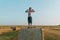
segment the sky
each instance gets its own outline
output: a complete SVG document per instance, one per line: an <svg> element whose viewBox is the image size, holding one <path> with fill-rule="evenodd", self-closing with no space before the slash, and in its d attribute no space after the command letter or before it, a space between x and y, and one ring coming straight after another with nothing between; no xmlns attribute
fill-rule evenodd
<svg viewBox="0 0 60 40"><path fill-rule="evenodd" d="M32 7L32 9L36 10L34 11L36 12L32 13L32 16L33 20L32 18L33 24L34 25L59 25L60 23L60 0L0 0L0 25L27 25L29 23L27 21L28 13L24 13L26 12L24 11L30 7Z"/></svg>

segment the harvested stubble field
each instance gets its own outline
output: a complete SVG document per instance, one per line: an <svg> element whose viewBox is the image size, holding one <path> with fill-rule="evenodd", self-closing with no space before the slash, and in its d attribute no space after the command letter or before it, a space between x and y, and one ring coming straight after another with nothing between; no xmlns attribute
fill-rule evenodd
<svg viewBox="0 0 60 40"><path fill-rule="evenodd" d="M44 28L44 39L47 40L60 40L60 26L49 26L48 28L48 26Z"/></svg>
<svg viewBox="0 0 60 40"><path fill-rule="evenodd" d="M9 33L7 32L12 32L13 30L12 26L0 26L0 34ZM20 26L16 26L16 31L20 30L22 28Z"/></svg>
<svg viewBox="0 0 60 40"><path fill-rule="evenodd" d="M33 28L36 28L37 27L37 28L43 28L44 29L44 40L60 40L60 26L33 26ZM0 27L0 34L2 34L2 35L0 35L0 40L7 40L8 39L8 40L12 40L11 37L13 38L14 37L14 34L12 34L13 36L9 36L9 37L7 36L8 34L11 35L11 32L14 33L14 31L11 29L11 27ZM28 28L26 26L18 26L16 27L16 30L19 30L23 28ZM13 40L16 40L17 38L16 36ZM6 38L6 39L3 39ZM15 32L16 33L16 31ZM17 32L18 33L18 32ZM7 34L7 35L6 34Z"/></svg>

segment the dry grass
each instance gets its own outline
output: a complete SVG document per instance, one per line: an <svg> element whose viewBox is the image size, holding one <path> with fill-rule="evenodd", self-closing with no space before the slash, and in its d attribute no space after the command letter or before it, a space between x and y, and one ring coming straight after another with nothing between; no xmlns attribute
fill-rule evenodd
<svg viewBox="0 0 60 40"><path fill-rule="evenodd" d="M13 31L10 27L0 27L0 34L1 34Z"/></svg>
<svg viewBox="0 0 60 40"><path fill-rule="evenodd" d="M56 26L55 27L51 26L53 27L45 27L44 34L44 36L45 40L60 40L60 27Z"/></svg>
<svg viewBox="0 0 60 40"><path fill-rule="evenodd" d="M0 26L0 34L9 33L7 32L12 32L13 30L11 27L13 26ZM20 26L16 26L16 31L20 30L22 28Z"/></svg>
<svg viewBox="0 0 60 40"><path fill-rule="evenodd" d="M51 33L45 32L45 40L60 40L60 35L58 35Z"/></svg>

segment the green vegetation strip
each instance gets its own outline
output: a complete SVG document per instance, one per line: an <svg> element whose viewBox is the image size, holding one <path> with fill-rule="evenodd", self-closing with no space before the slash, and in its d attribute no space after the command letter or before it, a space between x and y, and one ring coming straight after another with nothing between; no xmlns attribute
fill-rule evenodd
<svg viewBox="0 0 60 40"><path fill-rule="evenodd" d="M16 31L12 31L14 32L11 32L0 35L0 40L12 40L12 38L16 37L18 32Z"/></svg>

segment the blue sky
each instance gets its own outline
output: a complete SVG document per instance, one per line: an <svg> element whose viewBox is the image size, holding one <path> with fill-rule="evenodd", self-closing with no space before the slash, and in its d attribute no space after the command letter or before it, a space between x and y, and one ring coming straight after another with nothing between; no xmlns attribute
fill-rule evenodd
<svg viewBox="0 0 60 40"><path fill-rule="evenodd" d="M24 13L26 12L24 11L30 7L32 7L35 11L35 13L32 13L33 23L33 25L55 25L60 24L60 0L0 0L0 25L27 25L27 21L28 13Z"/></svg>

